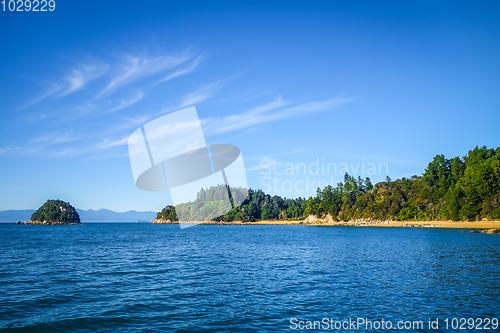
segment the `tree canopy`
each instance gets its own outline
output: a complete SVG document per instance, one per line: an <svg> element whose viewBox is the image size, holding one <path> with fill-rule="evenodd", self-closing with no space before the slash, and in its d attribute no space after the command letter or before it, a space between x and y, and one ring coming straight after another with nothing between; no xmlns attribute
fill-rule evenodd
<svg viewBox="0 0 500 333"><path fill-rule="evenodd" d="M57 222L80 223L80 218L76 210L70 203L59 200L47 200L31 217L31 221L38 221Z"/></svg>
<svg viewBox="0 0 500 333"><path fill-rule="evenodd" d="M343 182L338 183L335 187L329 185L322 189L318 188L315 197L306 198L289 199L266 194L261 190L248 189L248 196L242 205L221 216L217 216L212 220L233 221L252 221L272 219L304 218L313 213L319 217L329 214L335 219L345 221L358 218L411 220L463 220L500 219L500 148L492 149L476 147L465 156L448 159L443 155L438 155L429 163L422 176L413 175L410 179L403 178L393 181L388 175L385 182L378 183L374 186L369 178L354 177L345 172ZM212 188L200 191L198 195L208 199L211 195L211 209L215 211L223 202L216 196L227 189ZM201 209L208 209L197 205L196 201L176 208L190 210L191 214L196 214ZM168 206L158 215L174 217L175 207Z"/></svg>

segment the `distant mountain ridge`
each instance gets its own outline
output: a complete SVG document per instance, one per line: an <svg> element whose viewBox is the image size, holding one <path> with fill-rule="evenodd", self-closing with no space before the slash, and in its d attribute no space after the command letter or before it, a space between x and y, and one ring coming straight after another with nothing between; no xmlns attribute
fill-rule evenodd
<svg viewBox="0 0 500 333"><path fill-rule="evenodd" d="M132 210L124 212L117 212L107 209L103 209L95 210L91 209L87 210L83 210L77 209L77 211L80 216L80 220L83 222L125 222L148 221L153 221L156 217L157 213L150 211L143 212Z"/></svg>
<svg viewBox="0 0 500 333"><path fill-rule="evenodd" d="M76 209L80 217L80 222L125 222L148 221L153 221L156 216L156 212L149 211L143 212L132 210L124 212L117 212L107 209L103 209L95 210L91 209L87 210ZM31 216L36 210L31 209L26 210L0 210L0 222L30 221Z"/></svg>

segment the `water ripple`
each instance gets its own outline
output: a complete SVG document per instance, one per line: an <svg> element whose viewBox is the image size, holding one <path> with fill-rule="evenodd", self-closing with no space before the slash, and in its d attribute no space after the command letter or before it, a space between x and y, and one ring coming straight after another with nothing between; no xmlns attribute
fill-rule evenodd
<svg viewBox="0 0 500 333"><path fill-rule="evenodd" d="M201 226L180 230L177 225L125 224L88 224L84 226L22 226L0 225L0 331L33 332L131 332L143 331L200 332L273 332L290 330L290 319L319 320L326 318L341 320L360 317L372 320L425 320L429 318L499 317L500 236L471 234L449 229L362 228L320 228L296 226Z"/></svg>

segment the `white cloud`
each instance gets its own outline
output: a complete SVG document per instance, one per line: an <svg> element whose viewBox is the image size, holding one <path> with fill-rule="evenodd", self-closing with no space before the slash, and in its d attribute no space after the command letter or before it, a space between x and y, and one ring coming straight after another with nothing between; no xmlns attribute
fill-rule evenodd
<svg viewBox="0 0 500 333"><path fill-rule="evenodd" d="M102 142L92 148L99 150L105 149L122 146L126 146L128 143L129 135L128 135L116 140L104 139Z"/></svg>
<svg viewBox="0 0 500 333"><path fill-rule="evenodd" d="M54 133L46 134L32 139L31 142L37 144L52 145L62 143L69 142L77 140L77 138L72 135L73 131L73 129L70 130L62 134Z"/></svg>
<svg viewBox="0 0 500 333"><path fill-rule="evenodd" d="M129 106L137 102L143 98L144 96L142 90L138 89L137 94L129 99L130 100L119 100L119 105L107 111L108 112L114 112L120 110Z"/></svg>
<svg viewBox="0 0 500 333"><path fill-rule="evenodd" d="M49 82L47 82L49 85L45 92L40 95L21 107L20 109L28 108L29 107L51 96L60 90L60 86L57 84Z"/></svg>
<svg viewBox="0 0 500 333"><path fill-rule="evenodd" d="M183 75L185 75L195 70L198 65L204 60L203 56L201 55L196 58L189 66L175 71L174 72L169 74L157 82L159 83L167 81Z"/></svg>
<svg viewBox="0 0 500 333"><path fill-rule="evenodd" d="M113 71L111 80L104 89L104 90L99 93L99 96L104 94L121 85L131 82L140 78L152 75L175 67L189 60L193 56L186 52L177 56L159 56L155 57L145 56L139 56L127 54L123 56L123 63L119 64Z"/></svg>
<svg viewBox="0 0 500 333"><path fill-rule="evenodd" d="M181 101L177 108L181 109L190 106L194 106L194 105L212 97L213 93L210 91L199 91L194 93L184 96Z"/></svg>
<svg viewBox="0 0 500 333"><path fill-rule="evenodd" d="M126 117L120 118L124 121L118 125L112 128L110 132L117 132L123 130L132 128L135 129L143 125L153 118L152 117L151 115L139 115L141 116L131 117Z"/></svg>
<svg viewBox="0 0 500 333"><path fill-rule="evenodd" d="M219 134L247 128L259 124L275 121L281 119L299 116L315 112L330 110L339 105L349 102L351 99L340 98L332 99L326 101L305 103L295 106L284 108L291 102L282 100L279 96L275 101L263 105L242 113L233 115L223 118L211 118L203 120L208 134Z"/></svg>
<svg viewBox="0 0 500 333"><path fill-rule="evenodd" d="M69 84L68 88L60 95L66 95L78 91L86 85L91 81L99 77L107 72L110 66L106 64L96 64L94 65L82 65L77 68L71 70L69 75L66 76L65 81Z"/></svg>
<svg viewBox="0 0 500 333"><path fill-rule="evenodd" d="M196 91L183 96L180 101L180 103L176 106L164 109L156 116L159 116L168 113L172 111L176 111L187 107L194 106L197 104L214 96L216 92L216 90L220 88L225 80L221 80L214 83L208 85L197 90Z"/></svg>
<svg viewBox="0 0 500 333"><path fill-rule="evenodd" d="M58 157L73 156L78 155L84 152L85 151L75 148L67 148L69 149L57 150L53 150L47 153L52 157Z"/></svg>
<svg viewBox="0 0 500 333"><path fill-rule="evenodd" d="M127 146L129 128L136 128L163 114L198 104L215 96L224 84L233 77L226 78L197 89L180 97L176 106L163 110L157 115L133 108L118 112L144 99L147 87L194 72L204 60L204 56L187 51L181 54L173 55L125 54L115 62L106 63L99 60L92 60L71 68L54 83L49 83L49 88L26 106L37 103L51 96L61 98L60 104L52 97L50 101L55 103L49 108L42 109L32 115L23 116L33 121L55 119L50 126L71 122L71 126L81 135L77 135L66 127L59 127L60 133L50 133L31 139L26 139L26 145L19 149L1 147L0 154L4 154L10 150L22 153L38 154L46 156L63 156L89 154L104 156L110 152L124 152L123 147ZM253 130L261 124L292 117L296 117L314 112L330 110L350 100L340 98L300 104L279 97L274 100L241 113L218 118L210 118L202 120L206 134L217 134L240 130ZM106 126L97 126L103 130L97 133L93 130L86 131L79 127L78 119L87 114L90 121L106 123ZM89 90L94 98L86 100L86 94L75 94L64 101L63 97L81 90ZM65 102L76 97L80 98L71 101L72 108ZM127 113L131 114L132 118L123 118Z"/></svg>
<svg viewBox="0 0 500 333"><path fill-rule="evenodd" d="M138 54L124 54L114 62L109 64L100 60L94 60L83 62L67 70L65 74L53 83L47 82L48 86L44 92L19 108L22 109L27 108L51 96L63 97L88 87L89 83L97 79L104 85L104 89L94 90L95 97L79 105L88 104L97 97L101 97L112 92L137 80L158 74L169 73L160 80L155 82L159 77L151 78L150 82L145 82L146 85L156 84L167 81L180 76L185 75L195 70L204 59L203 53L195 57L196 54L187 50L182 53L173 55L158 55L152 56L146 53ZM143 98L142 91L128 100L118 100L119 105L111 109L109 112L116 111L132 104ZM185 63L186 66L178 69L175 68ZM170 73L167 71L177 69ZM110 104L114 101L106 101Z"/></svg>

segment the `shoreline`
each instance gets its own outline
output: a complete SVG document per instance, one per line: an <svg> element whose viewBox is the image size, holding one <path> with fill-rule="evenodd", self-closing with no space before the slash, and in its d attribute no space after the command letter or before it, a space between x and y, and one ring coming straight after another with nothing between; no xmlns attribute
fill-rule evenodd
<svg viewBox="0 0 500 333"><path fill-rule="evenodd" d="M84 225L83 223L79 222L60 222L42 221L26 221L23 223L14 223L14 225Z"/></svg>
<svg viewBox="0 0 500 333"><path fill-rule="evenodd" d="M483 229L500 228L500 221L474 221L470 222L466 221L395 221L388 221L381 223L358 225L349 224L349 222L320 223L312 224L288 223L276 223L279 222L288 222L286 221L262 221L253 223L258 224L283 224L287 225L290 224L299 225L322 226L339 226L374 227L419 227L442 228L455 228L478 229Z"/></svg>
<svg viewBox="0 0 500 333"><path fill-rule="evenodd" d="M292 225L315 226L342 226L365 227L416 227L439 228L451 228L474 229L487 229L500 228L500 220L464 221L401 221L357 220L345 222L344 221L338 222L318 220L312 223L308 223L306 218L305 220L284 220L280 221L274 220L266 220L254 222L245 222L241 221L227 222L208 221L204 222L181 222L180 224L216 225ZM179 224L179 222L156 221L151 224Z"/></svg>
<svg viewBox="0 0 500 333"><path fill-rule="evenodd" d="M272 225L298 225L321 226L348 226L371 227L419 227L442 228L454 228L477 229L485 229L500 228L500 221L496 220L488 221L415 221L387 221L380 223L369 223L362 225L354 225L347 222L319 223L309 224L299 223L303 221L274 221L264 221L254 222L251 224Z"/></svg>

